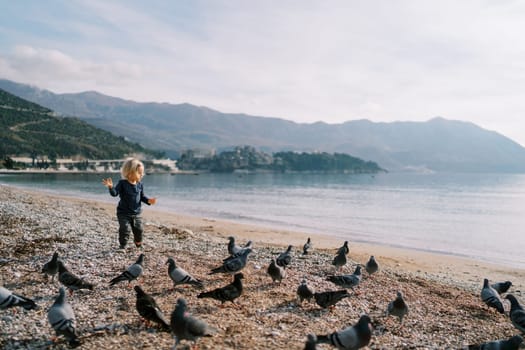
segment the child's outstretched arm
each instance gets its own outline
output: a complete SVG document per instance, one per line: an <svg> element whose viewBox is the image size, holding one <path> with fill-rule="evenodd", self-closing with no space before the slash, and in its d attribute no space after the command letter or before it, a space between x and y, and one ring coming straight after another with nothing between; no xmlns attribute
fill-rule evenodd
<svg viewBox="0 0 525 350"><path fill-rule="evenodd" d="M107 189L111 189L113 186L112 178L107 178L102 180L102 184L107 187L109 188Z"/></svg>

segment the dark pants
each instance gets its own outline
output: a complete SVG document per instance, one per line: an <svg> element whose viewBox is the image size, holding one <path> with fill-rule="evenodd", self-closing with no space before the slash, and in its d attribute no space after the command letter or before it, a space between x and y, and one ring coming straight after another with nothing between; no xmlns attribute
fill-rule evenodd
<svg viewBox="0 0 525 350"><path fill-rule="evenodd" d="M139 213L139 215L135 215L117 214L119 225L119 242L121 247L125 247L128 241L131 232L133 232L134 242L142 243L143 227L142 218Z"/></svg>

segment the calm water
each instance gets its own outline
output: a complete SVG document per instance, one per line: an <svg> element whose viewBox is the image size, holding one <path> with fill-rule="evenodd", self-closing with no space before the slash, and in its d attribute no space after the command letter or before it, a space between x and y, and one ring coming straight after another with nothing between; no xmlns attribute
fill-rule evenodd
<svg viewBox="0 0 525 350"><path fill-rule="evenodd" d="M525 227L525 175L491 174L396 174L360 175L266 174L245 174L157 175L148 175L143 179L147 196L158 198L157 208L197 216L324 234L355 242L359 241L460 255L509 266L525 268L525 236L522 231ZM0 183L41 190L45 188L51 192L117 203L101 183L102 175L53 175L34 174L30 175L0 175Z"/></svg>

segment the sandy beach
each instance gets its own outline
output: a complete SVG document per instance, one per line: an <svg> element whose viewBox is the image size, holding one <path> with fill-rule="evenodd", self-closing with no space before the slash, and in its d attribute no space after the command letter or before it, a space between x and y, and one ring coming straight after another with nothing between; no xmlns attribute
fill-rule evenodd
<svg viewBox="0 0 525 350"><path fill-rule="evenodd" d="M335 272L331 262L337 249L343 242L327 236L285 231L188 216L156 210L155 206L148 206L144 209L146 266L143 280L135 281L154 297L168 319L178 297L186 298L191 314L206 321L218 330L213 337L201 339L198 344L201 349L303 349L307 334L327 334L354 324L362 313L370 314L374 325L374 333L367 349L459 349L471 344L506 338L519 333L512 325L507 314L503 315L481 303L480 294L483 278L493 281L513 281L510 292L521 300L524 271L453 256L353 242L350 236L348 262L338 274L353 272L357 264L364 264L373 254L381 267L372 277L365 274L351 297L340 302L331 310L322 309L313 302L297 303L296 288L303 278L317 291L340 289L325 277ZM47 281L39 271L56 250L70 270L97 285L93 291L78 291L68 298L75 312L83 349L134 348L169 349L174 343L172 335L142 323L135 307L135 292L124 284L109 288L108 281L134 261L140 252L132 246L122 253L116 249L118 228L115 215L116 203L103 203L44 193L33 193L1 185L0 218L3 239L0 243L0 285L34 299L41 309L14 313L10 310L0 310L0 346L5 349L32 348L68 348L63 338L54 343L50 341L53 332L46 318L46 312L56 296L60 283ZM234 236L240 245L252 239L254 249L244 270L244 292L235 305L226 303L222 308L217 300L195 298L201 290L194 287L178 288L171 292L172 283L167 276L166 260L171 255L181 267L205 282L204 291L229 284L232 278L227 275L208 275L211 268L219 266L227 255L227 236ZM289 244L294 247L292 264L282 284L273 284L266 271L271 258L277 256ZM411 309L401 326L394 316L384 317L386 307L398 290L402 290ZM307 237L311 237L314 248L310 254L303 257L300 253ZM318 349L330 349L330 345L322 344ZM184 342L178 348L185 348L192 343Z"/></svg>

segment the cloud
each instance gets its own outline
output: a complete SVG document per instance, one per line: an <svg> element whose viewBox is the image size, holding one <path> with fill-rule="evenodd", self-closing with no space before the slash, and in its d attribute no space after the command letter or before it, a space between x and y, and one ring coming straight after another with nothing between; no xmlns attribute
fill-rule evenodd
<svg viewBox="0 0 525 350"><path fill-rule="evenodd" d="M140 81L145 76L142 67L136 64L118 61L100 63L77 58L64 53L59 50L38 48L25 45L17 45L10 55L0 56L0 70L5 77L16 81L29 82L35 85L42 84L47 87L54 86L63 88L71 86L87 89L94 84L102 86L121 86L133 81Z"/></svg>

